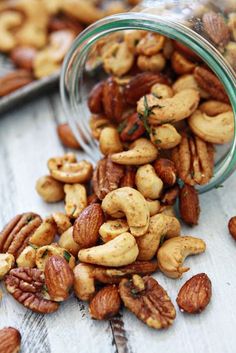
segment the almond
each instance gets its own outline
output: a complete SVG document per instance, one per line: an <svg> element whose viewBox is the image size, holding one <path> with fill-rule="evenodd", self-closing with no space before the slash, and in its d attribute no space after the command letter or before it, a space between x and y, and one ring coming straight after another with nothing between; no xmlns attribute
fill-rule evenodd
<svg viewBox="0 0 236 353"><path fill-rule="evenodd" d="M196 225L198 222L200 211L198 194L194 187L187 184L185 184L180 191L179 200L179 208L181 217L184 222L190 225Z"/></svg>
<svg viewBox="0 0 236 353"><path fill-rule="evenodd" d="M169 186L173 186L176 182L177 178L177 170L173 161L170 160L165 158L161 158L161 159L155 161L154 166L156 173L161 179L165 185Z"/></svg>
<svg viewBox="0 0 236 353"><path fill-rule="evenodd" d="M181 288L179 292L176 300L179 307L181 311L184 311L191 314L195 313L199 313L203 311L209 303L212 295L212 287L211 282L208 276L204 273L201 273L194 276L187 281Z"/></svg>
<svg viewBox="0 0 236 353"><path fill-rule="evenodd" d="M233 217L229 220L228 225L229 232L234 239L236 240L236 216Z"/></svg>
<svg viewBox="0 0 236 353"><path fill-rule="evenodd" d="M84 209L76 220L74 224L73 233L73 237L76 243L78 243L81 249L90 247L95 246L99 237L99 229L103 222L104 217L102 209L100 205L96 203L90 205Z"/></svg>
<svg viewBox="0 0 236 353"><path fill-rule="evenodd" d="M205 13L202 18L203 26L203 28L209 37L216 45L225 46L228 42L230 38L230 33L228 28L225 22L223 17L219 14L212 11Z"/></svg>
<svg viewBox="0 0 236 353"><path fill-rule="evenodd" d="M102 81L95 85L91 91L88 98L88 106L92 114L99 114L103 113L103 107L102 100L103 94L104 82Z"/></svg>
<svg viewBox="0 0 236 353"><path fill-rule="evenodd" d="M90 314L93 319L101 320L108 319L118 314L120 308L121 302L118 290L116 286L114 285L107 285L107 286L101 289L94 297L91 301L89 306L89 310Z"/></svg>
<svg viewBox="0 0 236 353"><path fill-rule="evenodd" d="M71 130L70 125L69 127L68 123L63 123L65 124L59 124L57 128L57 132L60 139L63 145L69 148L75 149L79 149L80 147L80 146L73 133Z"/></svg>
<svg viewBox="0 0 236 353"><path fill-rule="evenodd" d="M27 70L30 70L30 72L33 68L33 62L36 56L36 49L32 47L15 47L11 52L11 56L10 54L11 59L17 67Z"/></svg>
<svg viewBox="0 0 236 353"><path fill-rule="evenodd" d="M63 301L67 299L69 295L69 291L73 284L74 280L73 273L66 260L62 257L57 255L52 255L47 261L45 267L45 282L50 298L55 301Z"/></svg>
<svg viewBox="0 0 236 353"><path fill-rule="evenodd" d="M20 351L21 337L21 336L18 330L14 328L10 327L8 327L0 330L0 352L3 353L17 353Z"/></svg>
<svg viewBox="0 0 236 353"><path fill-rule="evenodd" d="M113 78L109 78L105 83L104 85L103 92L103 105L106 117L119 123L122 119L122 115L124 106L124 101L123 96L122 89L119 85Z"/></svg>

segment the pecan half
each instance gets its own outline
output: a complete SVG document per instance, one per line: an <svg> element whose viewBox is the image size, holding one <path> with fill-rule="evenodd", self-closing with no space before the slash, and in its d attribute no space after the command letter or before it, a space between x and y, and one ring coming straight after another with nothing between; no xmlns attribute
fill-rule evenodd
<svg viewBox="0 0 236 353"><path fill-rule="evenodd" d="M137 274L141 276L143 276L151 274L157 271L158 265L157 266L157 261L135 261L134 263L126 266L120 267L119 269L109 268L99 267L95 267L93 275L96 280L102 283L107 283L114 284L118 283L124 278L130 278L132 275Z"/></svg>
<svg viewBox="0 0 236 353"><path fill-rule="evenodd" d="M16 300L27 308L35 312L40 313L51 313L57 310L59 306L58 303L48 300L44 298L45 287L44 274L41 270L34 268L26 268L22 267L18 268L12 269L5 279L5 283L7 291L13 296Z"/></svg>
<svg viewBox="0 0 236 353"><path fill-rule="evenodd" d="M183 134L180 144L172 150L172 159L175 164L179 178L187 184L192 185L198 184L202 185L208 183L213 175L214 161L214 150L213 145L204 141L196 136L188 136L187 134Z"/></svg>
<svg viewBox="0 0 236 353"><path fill-rule="evenodd" d="M125 279L122 280L119 286L119 290L121 298L127 308L131 311L141 320L147 325L156 329L166 328L170 326L173 322L176 316L176 312L174 306L171 301L167 293L159 284L155 279L149 276L142 278L136 275L135 274L131 280Z"/></svg>
<svg viewBox="0 0 236 353"><path fill-rule="evenodd" d="M13 72L11 72L0 78L0 97L7 95L20 88L28 84L33 81L33 79L32 75L29 71L25 70L17 70Z"/></svg>
<svg viewBox="0 0 236 353"><path fill-rule="evenodd" d="M130 116L123 122L120 124L124 124L124 128L122 130L120 134L120 137L121 141L126 142L133 141L137 139L143 135L145 131L145 128L143 122L139 119L138 115L139 114L135 112Z"/></svg>
<svg viewBox="0 0 236 353"><path fill-rule="evenodd" d="M135 184L135 182L136 168L132 166L126 166L125 169L125 173L120 182L119 188L120 187L130 187L134 188Z"/></svg>
<svg viewBox="0 0 236 353"><path fill-rule="evenodd" d="M19 215L15 216L5 227L0 234L0 252L6 253L7 252L13 255L16 259L28 244L29 239L42 222L42 220L40 216L34 213L28 212L30 213L26 213Z"/></svg>
<svg viewBox="0 0 236 353"><path fill-rule="evenodd" d="M102 96L103 106L105 114L108 118L117 122L120 122L122 119L122 115L124 107L124 101L122 89L120 85L112 78L108 78L110 79L106 80L103 89L103 98Z"/></svg>
<svg viewBox="0 0 236 353"><path fill-rule="evenodd" d="M209 11L203 15L202 20L203 24L203 28L209 37L216 45L225 46L228 42L230 38L230 33L229 29L226 24L224 18L220 14L216 13L213 11Z"/></svg>
<svg viewBox="0 0 236 353"><path fill-rule="evenodd" d="M102 200L109 192L118 188L121 179L124 175L124 167L115 163L111 162L110 156L99 161L93 175L92 181L93 183L93 188L95 193L100 200Z"/></svg>
<svg viewBox="0 0 236 353"><path fill-rule="evenodd" d="M195 68L194 73L194 77L200 87L204 90L211 95L211 97L219 101L226 102L224 103L229 103L229 99L225 91L224 87L218 78L211 72L207 69L203 67L200 66Z"/></svg>

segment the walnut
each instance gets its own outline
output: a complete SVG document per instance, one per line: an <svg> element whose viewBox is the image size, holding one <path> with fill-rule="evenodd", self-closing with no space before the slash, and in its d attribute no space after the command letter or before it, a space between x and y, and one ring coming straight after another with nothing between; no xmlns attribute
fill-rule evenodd
<svg viewBox="0 0 236 353"><path fill-rule="evenodd" d="M141 320L149 326L158 329L166 328L170 326L173 322L175 318L176 314L175 308L170 299L167 293L159 284L155 279L149 276L142 278L135 274L131 280L123 279L120 283L119 288L120 296L123 301L125 306L131 311Z"/></svg>
<svg viewBox="0 0 236 353"><path fill-rule="evenodd" d="M101 159L98 163L93 175L93 185L94 191L98 198L101 200L111 191L112 191L118 188L121 179L124 175L124 167L115 163L112 162L109 156L107 158Z"/></svg>

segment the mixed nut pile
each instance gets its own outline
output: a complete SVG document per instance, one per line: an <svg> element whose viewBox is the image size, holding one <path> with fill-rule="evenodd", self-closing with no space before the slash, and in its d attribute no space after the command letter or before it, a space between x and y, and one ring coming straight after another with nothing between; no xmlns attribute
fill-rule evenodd
<svg viewBox="0 0 236 353"><path fill-rule="evenodd" d="M58 310L60 303L68 298L72 289L78 298L89 303L89 311L92 318L100 320L111 318L119 312L121 303L147 325L155 329L168 328L176 318L176 310L168 294L151 274L159 270L170 278L179 278L190 269L183 264L186 256L203 253L207 247L203 240L192 236L181 236L181 227L173 207L178 198L181 220L190 225L197 225L200 211L198 196L195 185L207 184L213 175L214 157L214 144L228 143L232 138L234 127L233 112L222 84L209 68L189 49L156 33L132 30L126 31L122 39L114 36L104 50L102 58L105 72L111 75L93 88L88 99L88 106L92 114L90 124L92 136L99 141L100 152L105 156L99 161L94 170L91 163L84 160L78 161L74 152L51 158L47 163L49 174L40 178L36 184L37 193L47 202L65 201L65 212L57 212L44 219L32 212L17 215L5 227L0 234L0 271L7 290L17 301L33 311L46 314ZM206 274L200 273L189 279L180 290L177 297L177 303L180 309L188 313L198 313L205 309L211 298L211 282ZM58 127L59 136L65 145L74 148L79 147L68 126L64 124ZM11 328L0 331L0 335L9 334L20 345L19 335ZM235 220L230 223L236 228Z"/></svg>

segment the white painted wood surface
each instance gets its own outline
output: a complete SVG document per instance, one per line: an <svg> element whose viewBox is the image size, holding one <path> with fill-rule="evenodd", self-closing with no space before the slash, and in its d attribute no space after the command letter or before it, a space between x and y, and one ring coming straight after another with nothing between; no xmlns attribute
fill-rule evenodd
<svg viewBox="0 0 236 353"><path fill-rule="evenodd" d="M4 295L0 305L0 328L8 325L19 328L22 335L22 353L116 353L223 353L236 353L236 309L235 305L236 291L236 244L229 235L227 229L228 218L236 214L236 199L234 195L236 187L236 174L225 183L223 188L218 189L201 196L201 213L200 226L193 228L183 228L183 234L195 235L203 238L207 244L207 253L194 257L188 258L186 262L192 269L179 280L170 280L158 272L155 276L163 287L167 290L174 303L180 286L193 275L202 272L206 272L212 280L213 290L212 300L206 311L199 315L191 316L181 313L177 308L177 317L173 326L167 330L159 332L148 328L131 314L123 310L120 317L108 322L94 322L89 317L87 304L80 302L74 297L63 303L56 313L46 316L34 314L19 304L7 292L2 284ZM65 120L57 94L49 97L40 98L0 118L0 228L16 214L26 211L34 211L44 216L53 211L62 209L63 204L48 205L41 201L34 189L36 179L47 172L46 167L46 162L49 157L63 153L63 149L57 138L55 130L57 122Z"/></svg>

